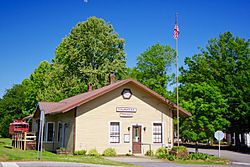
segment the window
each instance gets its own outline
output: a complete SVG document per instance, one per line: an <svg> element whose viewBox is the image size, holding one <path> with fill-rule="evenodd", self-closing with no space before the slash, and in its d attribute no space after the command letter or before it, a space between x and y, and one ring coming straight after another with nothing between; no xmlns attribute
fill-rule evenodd
<svg viewBox="0 0 250 167"><path fill-rule="evenodd" d="M120 141L120 123L118 122L110 122L110 143L119 143Z"/></svg>
<svg viewBox="0 0 250 167"><path fill-rule="evenodd" d="M48 142L52 142L54 137L54 122L48 122L47 124L47 128L46 141Z"/></svg>
<svg viewBox="0 0 250 167"><path fill-rule="evenodd" d="M162 123L153 123L153 143L162 143Z"/></svg>

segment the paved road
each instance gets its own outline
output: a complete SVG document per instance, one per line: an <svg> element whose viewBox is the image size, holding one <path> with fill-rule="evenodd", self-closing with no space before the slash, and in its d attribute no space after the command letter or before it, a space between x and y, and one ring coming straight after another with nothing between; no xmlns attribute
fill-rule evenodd
<svg viewBox="0 0 250 167"><path fill-rule="evenodd" d="M241 163L248 164L250 167L250 154L246 154L232 151L225 150L221 150L221 157L229 160L235 163ZM197 151L204 153L206 153L212 155L218 156L218 150L210 149L200 149ZM195 152L195 149L193 148L189 148L187 149L191 152Z"/></svg>
<svg viewBox="0 0 250 167"><path fill-rule="evenodd" d="M194 164L182 164L168 163L164 162L166 163L134 163L132 164L138 165L144 167L247 167L249 166L241 165L235 165L237 164L228 165L224 166L226 165L202 165L196 164L198 165Z"/></svg>

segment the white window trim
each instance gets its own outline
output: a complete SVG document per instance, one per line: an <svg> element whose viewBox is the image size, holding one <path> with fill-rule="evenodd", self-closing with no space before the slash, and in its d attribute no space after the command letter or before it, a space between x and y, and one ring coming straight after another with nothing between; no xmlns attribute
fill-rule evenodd
<svg viewBox="0 0 250 167"><path fill-rule="evenodd" d="M164 122L160 121L153 121L152 124L152 140L151 144L154 145L160 145L164 146L165 145L164 134L165 129L164 126ZM154 133L153 135L154 131L153 129L154 127L154 123L161 123L162 127L162 142L160 143L154 143Z"/></svg>
<svg viewBox="0 0 250 167"><path fill-rule="evenodd" d="M109 121L108 130L108 139L109 143L107 144L112 145L118 145L122 143L121 131L122 131L121 121L117 121L113 120L115 121ZM112 122L116 122L119 123L119 142L117 143L112 143L110 139L110 130L111 126L110 126Z"/></svg>
<svg viewBox="0 0 250 167"><path fill-rule="evenodd" d="M46 122L46 132L45 137L46 135L45 142L48 143L52 143L55 141L51 140L53 141L47 141L48 133L48 124L51 123L53 124L53 133L56 133L55 132L55 122ZM54 134L54 135L55 135L56 134Z"/></svg>

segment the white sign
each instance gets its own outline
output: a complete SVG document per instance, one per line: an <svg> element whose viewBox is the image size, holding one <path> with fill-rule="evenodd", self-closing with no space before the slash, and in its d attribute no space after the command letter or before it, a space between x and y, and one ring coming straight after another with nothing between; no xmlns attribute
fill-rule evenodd
<svg viewBox="0 0 250 167"><path fill-rule="evenodd" d="M130 141L130 135L128 134L124 134L124 143L129 143Z"/></svg>
<svg viewBox="0 0 250 167"><path fill-rule="evenodd" d="M217 131L214 133L214 137L218 140L220 141L221 140L224 138L224 133L221 131Z"/></svg>
<svg viewBox="0 0 250 167"><path fill-rule="evenodd" d="M130 107L117 107L116 110L118 112L130 112L134 113L138 110L136 108Z"/></svg>
<svg viewBox="0 0 250 167"><path fill-rule="evenodd" d="M220 158L220 139L221 141L224 137L224 133L223 132L218 130L218 132L217 130L214 134L214 136L219 142L219 148L218 155Z"/></svg>

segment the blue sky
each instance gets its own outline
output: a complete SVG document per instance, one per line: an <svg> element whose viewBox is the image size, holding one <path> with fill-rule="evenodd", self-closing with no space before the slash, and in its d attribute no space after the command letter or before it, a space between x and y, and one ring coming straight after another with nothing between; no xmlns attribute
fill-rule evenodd
<svg viewBox="0 0 250 167"><path fill-rule="evenodd" d="M0 9L0 98L4 94L5 90L11 88L13 84L21 83L23 79L28 77L38 65L43 60L51 61L54 56L54 51L61 41L78 22L84 21L91 16L102 18L113 25L115 30L121 38L125 38L125 51L127 55L127 66L132 67L135 65L137 56L150 46L158 42L162 44L167 44L174 48L175 44L173 37L173 30L176 12L180 13L179 18L179 27L181 32L179 38L179 64L183 66L185 57L199 53L198 47L204 48L208 40L219 36L219 34L228 31L232 32L235 36L239 36L246 39L250 39L250 11L250 0L208 0L210 1L195 0L95 0L1 0Z"/></svg>

